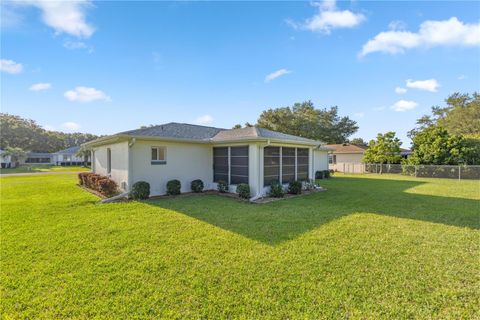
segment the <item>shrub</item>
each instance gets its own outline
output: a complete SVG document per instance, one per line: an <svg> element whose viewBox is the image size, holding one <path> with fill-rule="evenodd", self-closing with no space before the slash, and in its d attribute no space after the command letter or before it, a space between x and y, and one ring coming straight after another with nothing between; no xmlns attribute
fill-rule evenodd
<svg viewBox="0 0 480 320"><path fill-rule="evenodd" d="M174 179L167 182L167 194L170 195L177 195L181 193L181 182L178 180Z"/></svg>
<svg viewBox="0 0 480 320"><path fill-rule="evenodd" d="M333 170L324 170L323 173L324 173L324 177L328 179L329 177L330 179L331 172L333 175Z"/></svg>
<svg viewBox="0 0 480 320"><path fill-rule="evenodd" d="M283 187L279 182L275 181L271 183L271 187L270 194L271 196L276 198L280 198L284 196L284 192Z"/></svg>
<svg viewBox="0 0 480 320"><path fill-rule="evenodd" d="M249 199L250 197L250 188L248 184L247 184L242 183L237 186L236 190L239 196L240 197L244 199Z"/></svg>
<svg viewBox="0 0 480 320"><path fill-rule="evenodd" d="M132 189L129 194L130 197L135 200L141 200L149 198L150 192L150 186L148 182L143 181L139 181L135 183L134 183L132 187Z"/></svg>
<svg viewBox="0 0 480 320"><path fill-rule="evenodd" d="M299 181L293 181L289 183L288 192L291 194L301 194L302 190L302 183Z"/></svg>
<svg viewBox="0 0 480 320"><path fill-rule="evenodd" d="M324 177L324 171L316 171L315 174L315 179L323 179Z"/></svg>
<svg viewBox="0 0 480 320"><path fill-rule="evenodd" d="M110 178L93 173L89 172L83 172L78 174L79 180L79 184L87 188L97 191L103 195L109 197L115 195L118 191L118 185L112 180Z"/></svg>
<svg viewBox="0 0 480 320"><path fill-rule="evenodd" d="M97 182L97 190L102 194L108 197L114 196L117 192L118 188L116 182L108 178L102 178L104 179L99 179Z"/></svg>
<svg viewBox="0 0 480 320"><path fill-rule="evenodd" d="M191 181L191 190L194 192L198 193L202 192L204 188L204 184L202 180L198 179Z"/></svg>
<svg viewBox="0 0 480 320"><path fill-rule="evenodd" d="M220 193L224 193L228 192L228 186L227 182L226 182L222 180L219 180L217 184L217 188Z"/></svg>

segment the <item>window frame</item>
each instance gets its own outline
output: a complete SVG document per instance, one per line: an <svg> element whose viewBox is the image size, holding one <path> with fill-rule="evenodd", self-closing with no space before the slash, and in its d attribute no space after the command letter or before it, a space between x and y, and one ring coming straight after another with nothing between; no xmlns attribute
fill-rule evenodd
<svg viewBox="0 0 480 320"><path fill-rule="evenodd" d="M107 148L107 174L111 174L111 158L112 160L111 152L111 148Z"/></svg>
<svg viewBox="0 0 480 320"><path fill-rule="evenodd" d="M167 164L167 147L165 146L151 146L150 149L150 159L151 165L163 165ZM163 149L163 160L159 158L160 153L160 149ZM156 150L156 159L153 159L153 154L152 152L155 148Z"/></svg>
<svg viewBox="0 0 480 320"><path fill-rule="evenodd" d="M284 181L284 177L295 175L293 181L308 181L312 163L310 148L299 147L281 146L272 145L264 147L263 152L263 186L266 187L270 186L272 181L271 177L278 177L277 181L283 185L288 183L293 180ZM271 165L273 164L266 165L265 158L277 158L278 165ZM266 170L271 168L278 168L278 175L266 175ZM268 148L278 148L278 159L275 152L271 153L264 152ZM294 173L290 173L284 174L284 169L293 168ZM293 166L291 161L293 157L294 161ZM289 160L289 163L284 163L285 160ZM266 177L270 180L267 184ZM284 150L291 154L284 153ZM298 171L300 167L303 171ZM301 157L302 161L298 162ZM306 178L302 176L306 174ZM298 178L301 174L302 178ZM307 160L305 164L305 159ZM292 151L293 148L294 154ZM302 152L298 151L302 150ZM305 171L305 167L307 167Z"/></svg>
<svg viewBox="0 0 480 320"><path fill-rule="evenodd" d="M229 185L238 185L242 183L249 184L250 158L250 154L249 145L235 145L233 146L216 146L212 148L212 156L213 182L216 183L225 179L216 179L216 176L226 176L226 180L225 182ZM226 166L227 168L227 172L216 172L215 167L216 167L215 158L226 158L227 162ZM246 168L246 175L232 174L232 167L239 168ZM246 155L232 155L232 149L236 148L242 148L246 149ZM232 165L232 158L246 158L246 165L236 164ZM221 155L215 156L215 149L226 149L226 155ZM232 183L232 175L237 179L243 179L247 181L245 182ZM224 165L221 166L224 167Z"/></svg>

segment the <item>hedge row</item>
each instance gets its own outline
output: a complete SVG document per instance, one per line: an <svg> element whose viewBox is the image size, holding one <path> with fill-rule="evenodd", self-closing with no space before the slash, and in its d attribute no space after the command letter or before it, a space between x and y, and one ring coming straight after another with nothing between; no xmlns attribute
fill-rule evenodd
<svg viewBox="0 0 480 320"><path fill-rule="evenodd" d="M89 172L82 172L78 174L79 184L85 187L96 191L107 197L114 196L118 191L118 185L112 180L110 178L93 173Z"/></svg>

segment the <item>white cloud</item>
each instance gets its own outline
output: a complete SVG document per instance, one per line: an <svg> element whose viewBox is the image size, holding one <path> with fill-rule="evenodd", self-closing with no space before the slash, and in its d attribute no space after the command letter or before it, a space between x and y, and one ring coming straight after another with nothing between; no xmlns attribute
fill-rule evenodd
<svg viewBox="0 0 480 320"><path fill-rule="evenodd" d="M396 93L399 94L403 94L407 92L407 89L402 87L396 87L395 90Z"/></svg>
<svg viewBox="0 0 480 320"><path fill-rule="evenodd" d="M64 93L65 98L71 101L84 102L90 102L98 100L111 101L111 98L101 91L95 88L86 87L82 86L78 86L73 90L69 90Z"/></svg>
<svg viewBox="0 0 480 320"><path fill-rule="evenodd" d="M29 90L34 91L40 91L47 90L51 88L51 84L49 83L35 83L37 84L33 84L29 89Z"/></svg>
<svg viewBox="0 0 480 320"><path fill-rule="evenodd" d="M292 72L286 69L280 69L276 71L271 73L266 76L264 81L267 82L269 82L281 76L291 73Z"/></svg>
<svg viewBox="0 0 480 320"><path fill-rule="evenodd" d="M329 35L333 29L342 28L352 28L358 25L366 19L364 15L360 13L355 13L349 10L338 10L336 6L336 1L331 0L327 0L320 3L312 3L312 5L318 7L318 13L304 22L299 24L291 21L286 22L298 30L298 28L321 32Z"/></svg>
<svg viewBox="0 0 480 320"><path fill-rule="evenodd" d="M365 114L364 112L356 112L358 113L354 113L354 116L358 118L362 118L366 115Z"/></svg>
<svg viewBox="0 0 480 320"><path fill-rule="evenodd" d="M395 111L400 112L401 112L413 109L417 107L418 105L415 101L401 100L400 100L390 107Z"/></svg>
<svg viewBox="0 0 480 320"><path fill-rule="evenodd" d="M23 70L23 65L12 60L0 59L0 71L5 72L11 74L17 74L22 72Z"/></svg>
<svg viewBox="0 0 480 320"><path fill-rule="evenodd" d="M50 1L46 0L27 0L18 2L18 5L34 6L42 11L42 19L44 23L54 29L58 34L63 33L69 34L77 37L86 38L90 37L95 31L94 27L86 21L86 12L88 8L92 7L91 1L87 0Z"/></svg>
<svg viewBox="0 0 480 320"><path fill-rule="evenodd" d="M364 56L370 53L377 52L382 52L392 54L404 53L406 50L421 47L428 48L438 46L480 46L480 23L472 24L464 23L455 17L449 19L440 21L426 21L421 24L418 33L401 30L393 30L379 33L375 37L364 44L360 56Z"/></svg>
<svg viewBox="0 0 480 320"><path fill-rule="evenodd" d="M213 123L214 119L212 116L208 115L205 115L201 116L195 120L195 123L199 125L211 125Z"/></svg>
<svg viewBox="0 0 480 320"><path fill-rule="evenodd" d="M69 131L76 131L82 127L78 124L74 122L66 122L61 125L61 126L64 130Z"/></svg>
<svg viewBox="0 0 480 320"><path fill-rule="evenodd" d="M406 85L408 88L412 88L426 91L435 92L437 91L439 86L440 86L436 79L420 80L413 80L409 79L407 80L406 81Z"/></svg>

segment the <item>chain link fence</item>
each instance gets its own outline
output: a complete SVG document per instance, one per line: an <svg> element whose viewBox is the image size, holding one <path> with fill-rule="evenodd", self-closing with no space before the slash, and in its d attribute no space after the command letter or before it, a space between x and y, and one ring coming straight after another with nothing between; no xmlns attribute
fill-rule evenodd
<svg viewBox="0 0 480 320"><path fill-rule="evenodd" d="M480 165L414 165L392 164L363 164L363 173L386 174L399 174L417 177L437 178L458 179L475 179L480 180ZM349 171L344 173L350 173Z"/></svg>

